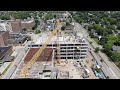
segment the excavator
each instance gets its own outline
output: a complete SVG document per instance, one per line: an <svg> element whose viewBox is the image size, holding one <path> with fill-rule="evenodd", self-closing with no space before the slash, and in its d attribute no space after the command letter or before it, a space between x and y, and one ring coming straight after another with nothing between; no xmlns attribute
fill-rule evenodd
<svg viewBox="0 0 120 90"><path fill-rule="evenodd" d="M51 34L48 38L42 45L36 53L32 58L22 69L20 73L20 78L25 78L28 73L28 69L30 69L32 65L36 62L37 59L38 61L38 57L39 58L41 54L47 46L47 45L50 41L55 35L58 35L60 26L61 26L61 22L57 19L57 26L55 30L53 30ZM59 63L59 61L56 62Z"/></svg>

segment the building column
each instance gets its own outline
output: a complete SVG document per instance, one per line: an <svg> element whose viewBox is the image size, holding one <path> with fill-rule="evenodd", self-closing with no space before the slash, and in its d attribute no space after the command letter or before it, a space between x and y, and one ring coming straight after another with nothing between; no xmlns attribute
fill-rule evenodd
<svg viewBox="0 0 120 90"><path fill-rule="evenodd" d="M54 67L54 54L55 50L53 48L52 59L52 67Z"/></svg>

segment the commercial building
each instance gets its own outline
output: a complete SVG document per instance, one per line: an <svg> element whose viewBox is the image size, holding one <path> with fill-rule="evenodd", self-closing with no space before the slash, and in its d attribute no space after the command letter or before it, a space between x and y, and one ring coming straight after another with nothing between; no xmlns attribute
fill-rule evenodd
<svg viewBox="0 0 120 90"><path fill-rule="evenodd" d="M11 34L10 37L10 39L8 39L7 44L7 45L11 46L9 45L21 45L27 40L27 36L25 35L15 34Z"/></svg>
<svg viewBox="0 0 120 90"><path fill-rule="evenodd" d="M25 20L21 21L21 25L22 29L26 28L27 29L32 30L32 27L35 25L35 21L32 19L28 20Z"/></svg>
<svg viewBox="0 0 120 90"><path fill-rule="evenodd" d="M19 20L5 20L7 21L2 20L1 22L0 20L0 31L9 31L9 33L20 33L22 30L21 25L21 21Z"/></svg>
<svg viewBox="0 0 120 90"><path fill-rule="evenodd" d="M9 56L12 52L12 46L9 46L5 47L0 47L0 60L2 60L5 56Z"/></svg>
<svg viewBox="0 0 120 90"><path fill-rule="evenodd" d="M15 58L12 56L5 56L1 61L0 59L0 64L3 64L5 62L10 62Z"/></svg>
<svg viewBox="0 0 120 90"><path fill-rule="evenodd" d="M22 30L21 21L19 20L14 20L16 21L11 21L10 23L12 28L12 32L14 33L18 33L17 34L21 32Z"/></svg>
<svg viewBox="0 0 120 90"><path fill-rule="evenodd" d="M27 19L25 20L16 19L12 20L5 20L7 21L1 20L0 23L0 31L8 31L13 34L20 34L18 33L22 32L22 31L24 28L29 29L30 29L30 31L35 24L34 19Z"/></svg>
<svg viewBox="0 0 120 90"><path fill-rule="evenodd" d="M0 22L0 31L7 31L12 32L12 27L8 24L10 23L4 22Z"/></svg>

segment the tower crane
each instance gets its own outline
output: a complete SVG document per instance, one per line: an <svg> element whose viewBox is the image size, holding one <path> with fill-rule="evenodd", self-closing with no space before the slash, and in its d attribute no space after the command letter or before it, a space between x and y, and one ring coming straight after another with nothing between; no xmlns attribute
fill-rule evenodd
<svg viewBox="0 0 120 90"><path fill-rule="evenodd" d="M24 78L27 74L28 73L28 69L32 67L31 66L36 62L36 59L37 61L40 56L42 52L43 52L47 45L53 37L54 36L58 34L59 33L59 29L61 24L58 19L57 21L57 26L55 30L53 30L53 31L46 41L45 41L36 53L32 58L22 69L20 73L20 78Z"/></svg>

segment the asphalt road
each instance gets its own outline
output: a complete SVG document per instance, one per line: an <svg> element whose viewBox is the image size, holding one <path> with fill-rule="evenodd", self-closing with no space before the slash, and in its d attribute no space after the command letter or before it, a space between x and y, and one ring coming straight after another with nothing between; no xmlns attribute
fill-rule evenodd
<svg viewBox="0 0 120 90"><path fill-rule="evenodd" d="M100 61L101 58L94 52L94 50L90 44L89 43L89 47L91 48L91 51L90 51L96 61L97 61L98 65L102 65L102 70L104 73L106 78L106 76L108 76L112 79L118 79L118 77L117 77L110 71L108 66L103 62Z"/></svg>
<svg viewBox="0 0 120 90"><path fill-rule="evenodd" d="M92 55L93 53L94 58L96 58L96 60L101 66L102 64L102 69L106 76L108 76L112 79L119 79L120 77L120 72L117 67L118 66L116 66L111 62L109 60L105 54L99 51L99 53L97 53L101 56L99 56L94 53L94 49L89 43L89 47L91 48ZM75 23L76 27L75 29L76 29L80 30L81 34L82 32L84 36L88 41L92 41L93 43L91 44L95 47L99 47L102 48L102 46L96 44L95 40L94 42L90 37L89 39L89 35L87 31L87 30L84 29L79 23ZM101 58L105 61L103 62L100 61Z"/></svg>
<svg viewBox="0 0 120 90"><path fill-rule="evenodd" d="M24 49L20 49L20 53L18 55L12 63L10 67L7 71L2 77L2 79L10 79L11 76L14 72L17 67L24 56L25 54L25 50Z"/></svg>

